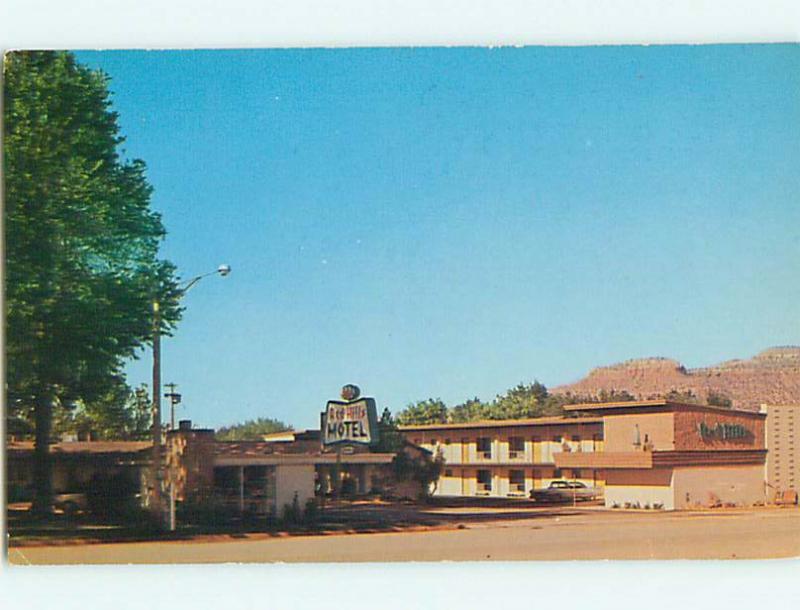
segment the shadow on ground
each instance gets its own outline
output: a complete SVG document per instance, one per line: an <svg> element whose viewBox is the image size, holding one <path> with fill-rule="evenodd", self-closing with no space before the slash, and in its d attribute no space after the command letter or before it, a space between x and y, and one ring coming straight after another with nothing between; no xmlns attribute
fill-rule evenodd
<svg viewBox="0 0 800 610"><path fill-rule="evenodd" d="M477 498L434 498L423 504L407 502L387 502L375 500L341 501L327 501L312 525L287 527L261 519L233 519L224 523L198 524L179 523L177 531L168 533L145 522L98 521L85 514L69 519L59 513L45 519L35 518L24 508L9 507L7 514L9 546L24 546L116 542L135 542L157 540L190 540L221 536L238 539L259 535L274 536L347 533L391 532L418 529L463 528L482 523L537 519L580 514L582 509L562 504L546 505L525 500Z"/></svg>

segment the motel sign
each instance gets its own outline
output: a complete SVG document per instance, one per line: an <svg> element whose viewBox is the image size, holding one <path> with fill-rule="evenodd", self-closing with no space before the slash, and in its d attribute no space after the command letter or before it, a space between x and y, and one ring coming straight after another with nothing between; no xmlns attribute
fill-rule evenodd
<svg viewBox="0 0 800 610"><path fill-rule="evenodd" d="M342 393L346 396L353 396L354 400L337 401L333 400L328 401L325 412L321 414L322 439L324 445L345 444L360 444L369 445L377 442L377 413L374 398L358 398L358 392Z"/></svg>

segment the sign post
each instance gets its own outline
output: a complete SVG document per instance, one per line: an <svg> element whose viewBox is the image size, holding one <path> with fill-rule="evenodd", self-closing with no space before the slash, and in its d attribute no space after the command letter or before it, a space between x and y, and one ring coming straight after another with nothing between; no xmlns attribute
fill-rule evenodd
<svg viewBox="0 0 800 610"><path fill-rule="evenodd" d="M321 435L323 447L336 447L336 461L334 473L333 489L334 497L338 499L341 492L341 465L343 448L355 445L374 445L378 440L377 411L374 398L360 397L359 387L349 384L342 388L341 396L343 400L329 400L324 411L321 415Z"/></svg>

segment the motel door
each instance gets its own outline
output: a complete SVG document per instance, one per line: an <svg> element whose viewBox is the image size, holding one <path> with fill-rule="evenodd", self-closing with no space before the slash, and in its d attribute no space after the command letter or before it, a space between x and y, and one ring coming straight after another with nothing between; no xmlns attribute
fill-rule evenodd
<svg viewBox="0 0 800 610"><path fill-rule="evenodd" d="M541 475L539 469L534 469L532 472L532 489L536 490L541 488Z"/></svg>

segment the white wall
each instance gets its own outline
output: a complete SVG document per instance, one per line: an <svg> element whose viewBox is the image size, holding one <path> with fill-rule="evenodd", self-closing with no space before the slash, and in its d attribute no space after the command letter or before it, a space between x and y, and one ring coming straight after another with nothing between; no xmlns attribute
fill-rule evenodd
<svg viewBox="0 0 800 610"><path fill-rule="evenodd" d="M313 464L304 464L300 465L276 465L276 502L277 516L282 517L285 504L292 504L295 492L297 495L300 508L304 510L307 500L314 497L314 483L315 469Z"/></svg>
<svg viewBox="0 0 800 610"><path fill-rule="evenodd" d="M461 471L457 469L453 469L453 477L446 477L443 473L440 477L436 488L435 495L454 496L462 495L462 485L460 473Z"/></svg>
<svg viewBox="0 0 800 610"><path fill-rule="evenodd" d="M723 503L733 503L737 505L750 506L758 502L765 502L764 465L738 465L723 467L701 467L676 469L673 476L673 485L675 492L675 503L678 508L691 508L697 504L708 505L712 493ZM690 497L687 503L687 493Z"/></svg>
<svg viewBox="0 0 800 610"><path fill-rule="evenodd" d="M622 509L626 503L634 504L638 502L641 508L649 504L652 508L653 504L659 503L663 504L663 509L667 510L671 510L675 509L673 492L671 486L626 486L606 485L604 489L605 506L609 508L613 507L615 503Z"/></svg>

